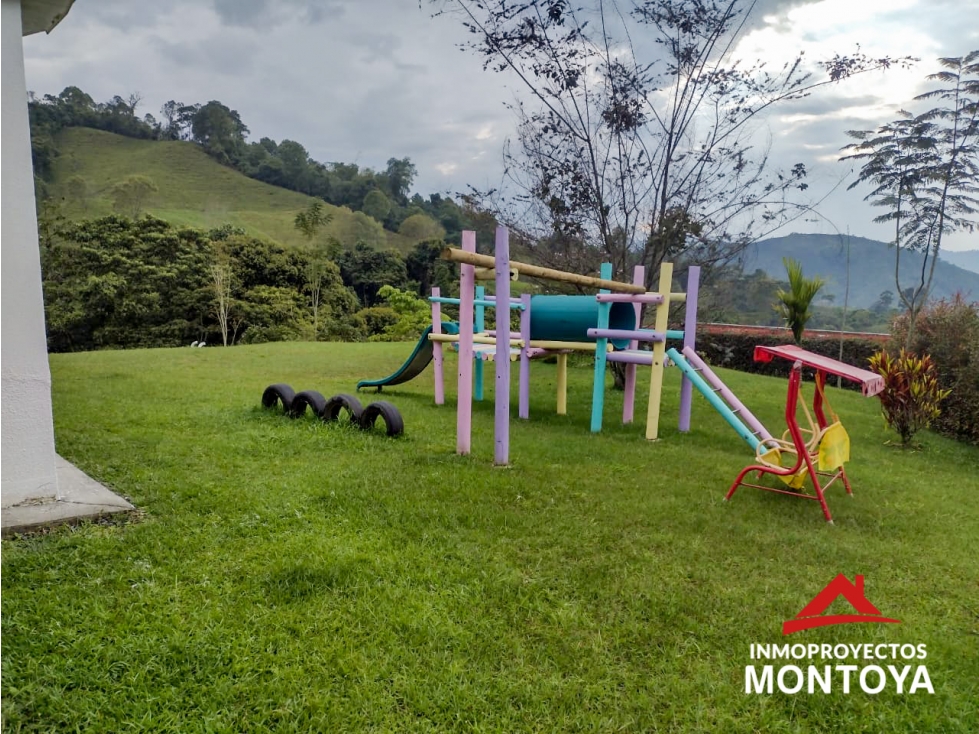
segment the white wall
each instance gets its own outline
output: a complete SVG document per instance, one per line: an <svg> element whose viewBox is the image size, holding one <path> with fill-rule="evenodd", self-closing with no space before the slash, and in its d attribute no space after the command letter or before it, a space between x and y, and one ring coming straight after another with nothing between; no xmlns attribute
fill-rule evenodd
<svg viewBox="0 0 979 734"><path fill-rule="evenodd" d="M3 508L33 498L57 497L57 486L50 388L51 384L47 357L27 106L27 96L23 57L20 0L2 0L0 23L2 47L0 96L2 100L2 125L0 214L2 258L0 269L0 337L2 344L0 407L2 414L0 470L0 491Z"/></svg>

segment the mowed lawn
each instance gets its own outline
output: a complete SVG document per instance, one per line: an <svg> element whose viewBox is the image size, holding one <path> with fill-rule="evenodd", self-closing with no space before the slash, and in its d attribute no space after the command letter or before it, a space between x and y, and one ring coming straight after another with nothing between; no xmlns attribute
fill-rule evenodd
<svg viewBox="0 0 979 734"><path fill-rule="evenodd" d="M395 440L309 419L294 421L258 408L264 386L277 381L324 393L351 392L357 379L387 375L409 354L410 344L278 344L248 347L104 352L51 357L59 453L137 504L143 517L127 524L86 526L3 542L2 683L4 731L205 732L296 731L968 732L979 725L979 451L926 433L916 453L889 447L876 400L830 390L851 436L853 497L829 490L835 526L826 525L816 503L743 488L728 504L722 496L751 453L701 397L695 395L693 431L676 432L679 374L668 369L660 442L643 440L643 422L620 426L621 393L609 393L604 433L588 433L592 370L583 365L571 369L568 417L553 415L555 367L535 362L530 422L511 421L512 468L492 468L492 390L474 410L473 455L456 457L454 383L445 406L433 406L431 373L382 395L403 411L407 435ZM842 693L839 677L831 694L745 694L750 643L924 643L934 694ZM865 575L867 599L902 624L825 627L782 638L781 626L838 574ZM718 372L765 423L780 429L786 380L723 371ZM851 610L839 599L831 611Z"/></svg>

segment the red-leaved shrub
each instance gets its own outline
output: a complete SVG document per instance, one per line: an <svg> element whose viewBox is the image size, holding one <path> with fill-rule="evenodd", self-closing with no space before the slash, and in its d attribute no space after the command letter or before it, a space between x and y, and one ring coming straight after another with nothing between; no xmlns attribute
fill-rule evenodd
<svg viewBox="0 0 979 734"><path fill-rule="evenodd" d="M940 402L949 395L949 391L941 389L938 382L938 371L929 355L919 356L902 349L896 358L884 351L878 352L869 359L871 370L882 376L885 384L884 389L879 395L886 423L899 433L903 445L907 446L917 432L929 426L940 414Z"/></svg>

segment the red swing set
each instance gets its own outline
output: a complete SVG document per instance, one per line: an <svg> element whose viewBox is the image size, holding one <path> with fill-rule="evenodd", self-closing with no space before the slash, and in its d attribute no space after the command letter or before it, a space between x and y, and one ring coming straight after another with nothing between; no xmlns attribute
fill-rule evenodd
<svg viewBox="0 0 979 734"><path fill-rule="evenodd" d="M860 384L864 397L875 396L884 389L883 378L876 374L791 345L779 346L755 346L754 361L768 362L777 357L793 362L789 382L785 411L787 430L780 439L770 438L762 440L756 451L755 462L742 470L724 498L729 501L739 486L751 487L819 502L827 522L833 522L824 494L826 489L836 481L841 480L848 494L853 495L843 464L849 459L849 440L838 417L826 397L824 388L827 373ZM802 367L815 369L815 390L813 398L814 421L801 397ZM776 476L794 491L749 483L743 480L753 472L758 472L754 479L758 482L765 473ZM810 424L808 429L801 428L795 414L800 403ZM800 493L802 486L807 476L811 481L816 495ZM794 456L796 461L790 466L783 466L783 458ZM827 420L827 411L832 420Z"/></svg>

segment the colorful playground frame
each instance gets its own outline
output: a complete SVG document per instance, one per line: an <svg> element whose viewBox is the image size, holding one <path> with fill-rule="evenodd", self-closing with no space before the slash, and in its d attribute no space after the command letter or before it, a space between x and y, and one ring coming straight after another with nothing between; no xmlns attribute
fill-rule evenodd
<svg viewBox="0 0 979 734"><path fill-rule="evenodd" d="M446 248L441 257L460 264L460 298L443 298L438 289L432 289L432 328L428 338L433 344L435 403L445 403L443 343L455 344L459 354L457 382L457 453L464 455L471 451L472 400L483 398L484 361L491 358L495 363L494 463L499 466L509 465L509 436L511 360L519 361L518 417L529 419L531 359L548 355L557 355L557 413L567 412L567 354L576 351L595 352L591 431L600 432L603 422L606 363L617 362L625 364L625 391L622 421L626 424L633 422L637 366L650 366L649 402L646 413L646 439L658 440L666 339L680 340L691 353L695 347L699 267L689 267L686 293L672 293L673 263L662 263L659 276L659 292L646 292L643 267L636 267L632 284L612 280L612 264L603 264L599 278L510 261L508 229L499 226L496 231L494 256L476 254L476 232L463 232L462 249ZM597 296L510 296L510 280L521 273L526 276L598 288ZM679 430L689 431L693 383L684 372L680 401ZM442 333L441 304L459 306L458 334ZM667 330L670 303L687 302L683 331ZM476 285L477 267L492 273L496 284L496 296L486 296L483 288ZM642 306L656 306L653 330L640 328ZM495 308L495 331L485 330L485 309ZM510 310L520 311L520 331L511 333ZM639 342L652 343L652 351L638 350Z"/></svg>

